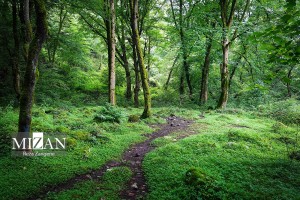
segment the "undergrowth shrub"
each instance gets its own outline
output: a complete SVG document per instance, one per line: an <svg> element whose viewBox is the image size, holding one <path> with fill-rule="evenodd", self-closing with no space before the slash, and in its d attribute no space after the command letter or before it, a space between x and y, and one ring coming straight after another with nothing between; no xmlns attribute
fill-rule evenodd
<svg viewBox="0 0 300 200"><path fill-rule="evenodd" d="M117 107L107 103L102 109L99 114L97 114L94 118L95 121L98 122L102 123L103 122L112 122L121 123L125 117L125 115L120 108Z"/></svg>
<svg viewBox="0 0 300 200"><path fill-rule="evenodd" d="M138 122L140 119L141 118L137 115L130 115L128 118L128 122Z"/></svg>
<svg viewBox="0 0 300 200"><path fill-rule="evenodd" d="M285 124L296 124L300 125L300 103L298 100L294 99L290 99L286 100L259 106L258 108L259 114L267 117L271 117Z"/></svg>
<svg viewBox="0 0 300 200"><path fill-rule="evenodd" d="M71 137L77 141L81 141L91 145L94 145L103 144L109 141L109 138L100 134L96 132L92 132L90 133L83 130L76 130L78 131L74 131L69 134ZM71 141L71 145L72 143L74 141ZM76 144L75 145L76 147Z"/></svg>

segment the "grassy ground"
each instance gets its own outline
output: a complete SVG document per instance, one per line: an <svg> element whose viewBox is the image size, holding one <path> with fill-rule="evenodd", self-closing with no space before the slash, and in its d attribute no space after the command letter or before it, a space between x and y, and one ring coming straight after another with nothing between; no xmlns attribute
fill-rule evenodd
<svg viewBox="0 0 300 200"><path fill-rule="evenodd" d="M33 111L33 131L60 132L67 134L70 146L66 155L55 157L12 158L9 154L0 158L0 199L22 199L37 193L45 187L62 182L78 174L99 168L106 162L113 159L120 159L123 151L133 144L144 140L145 138L142 134L154 131L146 124L165 122L162 118L172 114L196 120L194 124L189 131L190 134L196 134L182 140L175 139L179 136L186 133L178 132L166 137L157 139L153 142L158 148L146 156L144 167L150 191L148 199L217 199L299 199L300 193L300 161L291 161L287 154L293 150L293 146L299 146L299 140L296 140L296 128L286 126L271 119L258 117L245 112L233 111L224 113L214 112L205 113L205 118L199 118L200 112L195 109L188 109L173 107L162 107L153 109L153 118L137 123L128 123L127 119L129 115L141 113L141 109L121 108L111 111L113 116L107 116L100 106L77 107L69 106L54 108L47 106L35 107ZM57 193L49 193L46 199L118 199L118 194L131 175L130 169L121 167L105 173L103 179L99 181L86 181L76 185L73 189ZM0 130L3 140L3 132L16 132L17 111L9 107L1 111ZM188 170L194 173L196 178L189 182L186 176ZM106 121L102 123L98 120L111 120L118 117L120 123Z"/></svg>
<svg viewBox="0 0 300 200"><path fill-rule="evenodd" d="M210 199L300 199L300 165L299 161L290 161L287 149L292 150L295 145L299 147L299 142L296 137L297 132L296 128L280 127L282 124L266 118L258 118L245 114L232 114L210 113L205 115L205 119L198 119L190 131L195 131L199 133L182 140L176 141L177 135L186 133L177 133L167 137L158 139L153 143L160 147L147 155L144 163L144 167L150 188L150 192L148 199Z"/></svg>
<svg viewBox="0 0 300 200"><path fill-rule="evenodd" d="M102 199L111 200L115 200L119 198L118 196L121 190L124 188L125 184L130 178L132 174L130 169L125 167L116 167L105 173L101 180L97 181L92 180L83 182L76 185L72 190L68 190L58 193L49 193L46 199L51 200L55 200L76 199L80 199L84 200L86 199L97 200Z"/></svg>
<svg viewBox="0 0 300 200"><path fill-rule="evenodd" d="M128 114L133 114L141 111L136 109L131 109L126 111L123 109L116 111L121 113L121 123L112 123L108 122L98 123L94 120L94 117L100 115L103 107L89 107L81 108L71 107L55 109L39 107L35 107L33 113L33 130L47 132L61 132L67 134L67 145L69 148L65 155L52 157L11 157L9 153L5 156L0 156L0 183L1 187L0 194L0 199L20 199L28 197L36 193L45 187L54 184L62 182L78 174L87 172L93 169L98 169L105 163L110 160L119 160L123 151L133 144L144 140L146 138L142 134L153 132L146 123L155 123L163 121L159 118L156 118L138 123L128 123L126 120ZM1 118L2 134L9 132L16 132L15 125L17 122L17 111L10 108L5 110L5 114Z"/></svg>

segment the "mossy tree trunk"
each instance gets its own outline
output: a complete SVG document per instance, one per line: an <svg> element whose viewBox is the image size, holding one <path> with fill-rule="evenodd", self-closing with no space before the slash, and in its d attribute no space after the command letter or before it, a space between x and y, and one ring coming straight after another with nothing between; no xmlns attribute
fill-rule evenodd
<svg viewBox="0 0 300 200"><path fill-rule="evenodd" d="M146 68L144 63L143 54L140 43L139 33L138 26L138 0L130 0L131 21L131 25L133 37L133 43L136 48L136 50L138 61L141 78L144 96L144 110L142 116L141 114L141 118L146 118L150 117L151 113L150 111L151 107L151 100L150 91L148 83L148 76Z"/></svg>
<svg viewBox="0 0 300 200"><path fill-rule="evenodd" d="M217 108L222 108L222 109L226 108L227 103L228 99L229 83L229 78L228 63L229 49L229 45L227 37L225 36L222 37L226 37L224 40L223 38L222 49L223 55L222 64L220 65L221 83L221 92Z"/></svg>
<svg viewBox="0 0 300 200"><path fill-rule="evenodd" d="M24 16L26 27L26 35L27 39L33 38L29 43L27 54L26 69L22 86L22 90L21 94L20 103L19 124L18 131L21 132L27 132L27 133L31 131L31 113L33 102L33 98L35 89L37 68L39 55L43 44L46 39L47 35L47 28L46 11L45 4L44 0L34 0L35 14L36 19L35 21L36 25L36 29L34 34L34 36L32 32L30 19L29 14L29 0L24 0ZM25 46L25 51L27 50Z"/></svg>
<svg viewBox="0 0 300 200"><path fill-rule="evenodd" d="M208 85L209 75L210 59L210 55L212 47L212 39L211 37L207 37L207 42L206 53L204 63L202 69L201 85L200 96L200 104L203 105L207 102L208 98Z"/></svg>
<svg viewBox="0 0 300 200"><path fill-rule="evenodd" d="M12 63L13 81L14 88L18 101L20 98L21 93L20 84L20 77L19 60L19 56L20 44L19 40L18 27L17 0L13 0L12 3L12 7L13 25L13 30L14 46L14 50L12 58Z"/></svg>
<svg viewBox="0 0 300 200"><path fill-rule="evenodd" d="M139 98L140 84L140 80L139 65L137 60L137 56L136 47L133 43L132 45L133 60L134 68L135 78L134 95L134 105L135 107L139 107ZM134 37L132 33L132 40L133 38L134 40L133 36Z"/></svg>
<svg viewBox="0 0 300 200"><path fill-rule="evenodd" d="M146 69L147 69L148 77L148 83L150 83L150 72L151 58L151 38L152 37L148 36L148 50L147 48L148 52L148 61Z"/></svg>
<svg viewBox="0 0 300 200"><path fill-rule="evenodd" d="M188 61L188 54L186 40L184 32L183 17L183 0L180 0L179 3L179 31L181 43L181 47L183 62L183 73L184 73L186 78L187 84L189 91L189 93L190 97L193 93L193 90L190 78L190 67ZM183 93L183 89L181 88L179 93ZM182 87L183 81L183 79L180 86L180 87Z"/></svg>
<svg viewBox="0 0 300 200"><path fill-rule="evenodd" d="M132 97L131 82L131 76L128 59L127 56L126 42L125 33L125 23L124 25L123 20L121 20L121 38L119 38L120 45L122 50L122 54L121 58L123 62L123 66L125 70L126 80L126 89L125 96L128 101L131 101Z"/></svg>
<svg viewBox="0 0 300 200"><path fill-rule="evenodd" d="M233 1L225 0L220 0L222 26L222 28L223 33L222 34L222 64L220 65L221 85L221 91L217 107L222 109L226 108L227 103L228 99L229 83L229 73L228 66L229 52L230 42L228 38L229 36L229 31L233 22L234 13L236 8L237 2L237 0L231 0Z"/></svg>
<svg viewBox="0 0 300 200"><path fill-rule="evenodd" d="M221 92L217 106L217 108L222 109L226 108L227 103L229 94L229 82L230 82L228 61L229 59L229 50L230 46L234 40L239 36L237 34L238 30L238 26L236 26L233 36L229 39L230 34L230 30L232 26L234 17L237 11L236 10L237 4L237 0L220 0L221 15L222 25L222 55L223 53L222 64L220 65L221 83ZM245 2L244 0L245 5L244 7L241 15L237 15L239 23L240 22L241 23L245 17L248 10L251 2L250 0L246 0Z"/></svg>

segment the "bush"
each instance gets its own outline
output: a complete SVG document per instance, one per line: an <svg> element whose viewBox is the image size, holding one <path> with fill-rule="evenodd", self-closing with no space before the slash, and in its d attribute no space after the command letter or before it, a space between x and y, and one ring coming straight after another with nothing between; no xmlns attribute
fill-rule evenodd
<svg viewBox="0 0 300 200"><path fill-rule="evenodd" d="M138 122L140 119L141 118L137 115L130 115L128 118L128 122Z"/></svg>
<svg viewBox="0 0 300 200"><path fill-rule="evenodd" d="M271 117L277 120L286 124L300 124L300 104L298 100L294 99L290 99L282 101L281 101L267 105L263 105L259 106L259 112L267 117Z"/></svg>
<svg viewBox="0 0 300 200"><path fill-rule="evenodd" d="M112 122L121 123L121 122L125 116L121 110L117 107L110 104L106 104L100 112L100 114L96 115L94 119L97 122L101 122L99 123L106 122Z"/></svg>

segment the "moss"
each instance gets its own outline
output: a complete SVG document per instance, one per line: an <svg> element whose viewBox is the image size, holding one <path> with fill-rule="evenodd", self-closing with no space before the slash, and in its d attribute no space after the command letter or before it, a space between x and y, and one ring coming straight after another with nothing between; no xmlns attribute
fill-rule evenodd
<svg viewBox="0 0 300 200"><path fill-rule="evenodd" d="M200 187L204 187L211 182L210 181L209 177L206 174L202 169L194 168L192 168L188 170L185 175L185 180L186 184L191 185L189 186Z"/></svg>
<svg viewBox="0 0 300 200"><path fill-rule="evenodd" d="M128 118L128 122L138 122L140 119L141 118L137 115L130 115Z"/></svg>

